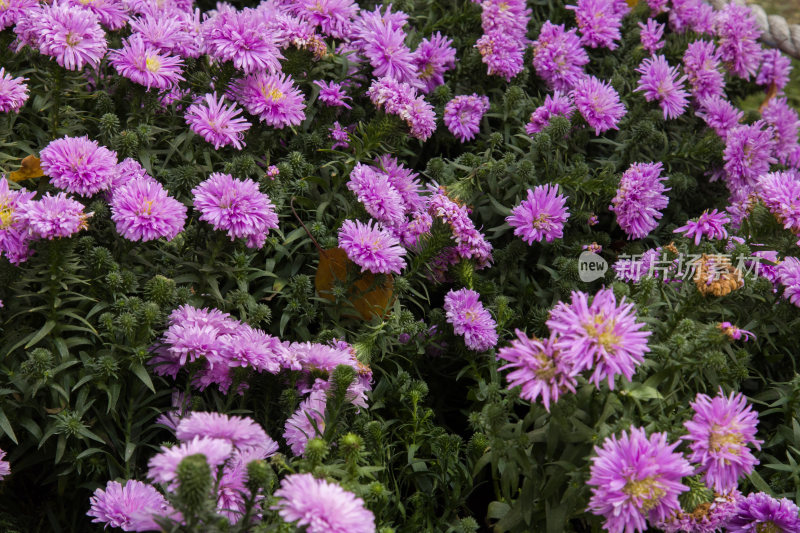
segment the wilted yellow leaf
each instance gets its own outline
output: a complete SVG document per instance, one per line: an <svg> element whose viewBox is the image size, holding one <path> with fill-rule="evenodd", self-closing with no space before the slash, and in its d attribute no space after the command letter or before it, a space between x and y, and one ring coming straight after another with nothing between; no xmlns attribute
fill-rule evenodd
<svg viewBox="0 0 800 533"><path fill-rule="evenodd" d="M12 181L17 182L33 178L37 178L43 176L44 174L40 165L40 159L34 155L29 155L22 160L20 170L11 172L8 174L8 178Z"/></svg>
<svg viewBox="0 0 800 533"><path fill-rule="evenodd" d="M382 316L389 305L393 290L393 277L385 276L386 280L382 286L369 290L375 283L375 275L368 272L361 274L350 289L347 295L349 301L364 320L368 320L374 315ZM335 299L331 291L336 281L344 282L347 278L348 264L352 263L347 257L345 251L340 248L321 250L319 264L315 279L315 286L318 294L322 297L331 301Z"/></svg>

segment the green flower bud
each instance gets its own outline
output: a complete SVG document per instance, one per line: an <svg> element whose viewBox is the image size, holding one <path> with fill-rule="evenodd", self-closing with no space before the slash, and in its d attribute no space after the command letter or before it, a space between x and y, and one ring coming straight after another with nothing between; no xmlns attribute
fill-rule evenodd
<svg viewBox="0 0 800 533"><path fill-rule="evenodd" d="M144 289L146 297L161 306L167 306L173 301L175 294L175 289L176 285L174 281L162 275L156 275L147 282Z"/></svg>
<svg viewBox="0 0 800 533"><path fill-rule="evenodd" d="M307 441L305 451L305 456L312 464L317 465L323 461L329 452L328 445L323 439L316 437Z"/></svg>
<svg viewBox="0 0 800 533"><path fill-rule="evenodd" d="M247 483L251 493L255 494L259 489L263 489L266 493L271 493L276 479L275 473L270 465L265 460L255 460L248 463L247 467L248 481Z"/></svg>
<svg viewBox="0 0 800 533"><path fill-rule="evenodd" d="M196 454L188 456L181 460L177 468L177 475L179 484L178 489L178 501L192 513L196 513L208 505L210 491L212 486L212 480L211 471L203 454Z"/></svg>

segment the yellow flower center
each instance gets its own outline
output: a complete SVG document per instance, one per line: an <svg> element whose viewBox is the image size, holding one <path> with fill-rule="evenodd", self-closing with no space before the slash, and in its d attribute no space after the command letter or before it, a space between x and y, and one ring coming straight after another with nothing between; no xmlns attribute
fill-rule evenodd
<svg viewBox="0 0 800 533"><path fill-rule="evenodd" d="M541 213L533 222L533 227L536 229L540 229L545 226L549 224L549 217L546 213Z"/></svg>
<svg viewBox="0 0 800 533"><path fill-rule="evenodd" d="M81 4L86 5L91 4L95 1L93 0L79 0Z"/></svg>
<svg viewBox="0 0 800 533"><path fill-rule="evenodd" d="M8 2L4 0L0 0L0 10L3 10L9 7L9 2Z"/></svg>
<svg viewBox="0 0 800 533"><path fill-rule="evenodd" d="M81 41L80 37L76 35L71 32L68 32L65 37L66 44L70 47L74 47L76 45Z"/></svg>
<svg viewBox="0 0 800 533"><path fill-rule="evenodd" d="M590 337L595 338L600 345L607 350L611 349L616 345L618 345L621 339L619 335L614 334L614 321L606 322L603 316L598 315L594 317L594 323L584 324L584 328Z"/></svg>
<svg viewBox="0 0 800 533"><path fill-rule="evenodd" d="M724 448L730 453L737 454L739 450L736 448L743 446L744 442L741 433L729 426L724 428L715 423L711 429L711 434L709 438L709 448L717 453Z"/></svg>
<svg viewBox="0 0 800 533"><path fill-rule="evenodd" d="M504 12L508 10L509 8L509 4L505 2L501 2L499 5L499 8L500 12Z"/></svg>
<svg viewBox="0 0 800 533"><path fill-rule="evenodd" d="M666 491L660 486L655 478L651 476L641 480L629 480L623 488L624 493L634 498L641 500L642 504L642 510L646 512L656 506L665 495Z"/></svg>
<svg viewBox="0 0 800 533"><path fill-rule="evenodd" d="M158 58L154 57L146 57L146 67L150 72L155 73L160 69L161 63Z"/></svg>
<svg viewBox="0 0 800 533"><path fill-rule="evenodd" d="M772 521L766 521L768 522L761 523L756 525L756 533L782 533L783 529L778 526Z"/></svg>
<svg viewBox="0 0 800 533"><path fill-rule="evenodd" d="M13 224L14 220L13 216L14 212L10 205L2 205L0 208L0 229L5 229L9 227Z"/></svg>
<svg viewBox="0 0 800 533"><path fill-rule="evenodd" d="M434 70L434 67L432 63L428 63L425 67L418 75L419 78L425 80L429 79L433 74Z"/></svg>
<svg viewBox="0 0 800 533"><path fill-rule="evenodd" d="M140 215L151 215L152 213L153 200L148 200L143 203L140 212L141 210Z"/></svg>
<svg viewBox="0 0 800 533"><path fill-rule="evenodd" d="M557 371L554 364L554 360L545 353L543 352L539 352L533 357L539 362L540 366L535 372L537 378L547 380L552 379L556 375Z"/></svg>

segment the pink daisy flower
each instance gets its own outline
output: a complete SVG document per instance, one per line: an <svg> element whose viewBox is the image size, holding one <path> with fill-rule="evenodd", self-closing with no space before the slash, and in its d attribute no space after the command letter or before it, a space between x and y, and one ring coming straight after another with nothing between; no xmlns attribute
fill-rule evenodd
<svg viewBox="0 0 800 533"><path fill-rule="evenodd" d="M274 454L279 446L266 433L262 427L251 419L245 417L231 416L214 412L193 412L180 421L176 429L176 437L182 441L188 441L196 437L206 437L225 440L238 449L255 448L272 451L268 455Z"/></svg>
<svg viewBox="0 0 800 533"><path fill-rule="evenodd" d="M48 193L37 201L32 201L25 204L24 211L20 213L20 219L24 221L34 238L52 240L56 238L66 238L88 227L87 219L92 215L85 213L83 204L71 198L67 197L65 193L61 192L54 196Z"/></svg>
<svg viewBox="0 0 800 533"><path fill-rule="evenodd" d="M34 30L39 49L42 54L54 57L59 65L69 70L80 70L86 65L97 66L105 54L107 49L105 33L100 26L98 17L93 13L78 7L71 6L66 3L55 3L42 7L34 22Z"/></svg>
<svg viewBox="0 0 800 533"><path fill-rule="evenodd" d="M161 529L153 518L174 515L175 511L170 507L163 495L152 486L136 480L129 480L123 485L115 481L109 481L104 489L97 489L90 499L91 508L86 515L94 518L92 523L100 523L127 531L145 531Z"/></svg>
<svg viewBox="0 0 800 533"><path fill-rule="evenodd" d="M28 99L28 86L24 83L28 78L17 77L13 77L0 66L0 112L6 113L12 111L19 111Z"/></svg>
<svg viewBox="0 0 800 533"><path fill-rule="evenodd" d="M191 440L172 447L162 446L160 453L152 457L148 464L148 477L158 483L164 483L173 486L177 483L177 468L181 461L186 457L198 454L202 454L212 471L227 461L231 456L233 448L230 442L222 439L206 437L195 437Z"/></svg>
<svg viewBox="0 0 800 533"><path fill-rule="evenodd" d="M474 93L471 95L463 95L457 96L446 104L443 119L445 124L453 135L457 137L462 143L473 139L480 129L480 122L484 114L488 110L490 106L488 97L478 95Z"/></svg>
<svg viewBox="0 0 800 533"><path fill-rule="evenodd" d="M443 307L446 313L447 321L453 325L454 331L457 335L463 336L465 345L472 350L479 351L489 350L497 344L498 338L496 331L497 326L491 315L483 306L479 299L479 294L469 289L464 288L457 291L450 290L444 299Z"/></svg>
<svg viewBox="0 0 800 533"><path fill-rule="evenodd" d="M98 17L101 24L112 30L117 30L123 28L126 24L128 20L128 12L124 3L120 0L66 0L69 5L88 10Z"/></svg>
<svg viewBox="0 0 800 533"><path fill-rule="evenodd" d="M181 58L162 53L156 48L145 43L140 35L134 34L123 41L123 49L113 50L109 53L109 61L119 74L149 89L154 88L165 90L172 88L176 83L184 79L181 74L181 68L184 62Z"/></svg>
<svg viewBox="0 0 800 533"><path fill-rule="evenodd" d="M569 217L569 210L565 207L567 198L562 195L558 194L558 185L549 185L540 186L527 190L527 199L523 201L511 211L511 215L506 218L507 223L514 228L514 234L520 237L530 245L535 241L540 242L544 240L551 242L557 238L563 237L563 225Z"/></svg>
<svg viewBox="0 0 800 533"><path fill-rule="evenodd" d="M318 80L314 80L314 84L320 88L318 99L329 106L340 106L351 110L351 106L344 101L346 99L351 100L351 97L346 94L340 83L332 82L327 82Z"/></svg>
<svg viewBox="0 0 800 533"><path fill-rule="evenodd" d="M579 80L571 93L575 106L590 126L594 128L597 135L610 129L619 129L617 123L626 113L625 106L619 101L619 95L611 85L592 76L588 76Z"/></svg>
<svg viewBox="0 0 800 533"><path fill-rule="evenodd" d="M243 118L238 116L242 111L232 103L226 108L224 95L217 100L216 92L204 95L204 103L196 103L190 106L185 115L186 123L190 125L191 130L201 136L208 142L212 143L217 150L222 146L232 145L240 151L246 144L242 141L244 137L243 132L247 131L252 125Z"/></svg>
<svg viewBox="0 0 800 533"><path fill-rule="evenodd" d="M687 221L687 224L674 230L673 233L683 233L685 237L690 238L694 237L694 242L697 246L704 236L711 240L718 240L727 239L728 234L724 226L732 221L725 212L720 213L716 208L710 212L706 209L697 221Z"/></svg>
<svg viewBox="0 0 800 533"><path fill-rule="evenodd" d="M269 74L262 72L248 76L238 83L238 100L253 115L259 117L260 121L279 129L289 126L300 125L305 118L305 105L302 92L294 86L292 78L285 74Z"/></svg>
<svg viewBox="0 0 800 533"><path fill-rule="evenodd" d="M634 91L642 91L647 101L657 100L663 111L664 119L673 119L683 114L688 103L688 93L683 89L686 76L680 76L676 68L669 65L663 55L657 55L651 58L645 58L636 71L642 74L637 87Z"/></svg>
<svg viewBox="0 0 800 533"><path fill-rule="evenodd" d="M164 237L168 240L172 240L175 236L183 230L186 217L187 209L182 203L168 195L159 182L148 176L144 178L134 178L113 192L111 203L111 219L115 222L118 233L130 241L148 241Z"/></svg>
<svg viewBox="0 0 800 533"><path fill-rule="evenodd" d="M66 137L52 141L40 153L42 171L51 178L51 182L54 186L82 196L91 196L109 187L116 174L117 157L115 153L100 145L86 136L80 137Z"/></svg>
<svg viewBox="0 0 800 533"><path fill-rule="evenodd" d="M400 274L407 264L404 259L405 251L400 245L399 240L388 232L373 225L371 219L366 225L359 221L345 220L338 233L339 247L343 249L350 260L360 266L362 272L369 271L373 273Z"/></svg>
<svg viewBox="0 0 800 533"><path fill-rule="evenodd" d="M274 74L281 71L279 59L283 59L274 37L275 32L268 27L263 16L257 10L249 9L238 11L231 8L218 10L215 15L204 22L202 29L203 41L209 56L222 62L232 61L234 67L248 74L266 71Z"/></svg>

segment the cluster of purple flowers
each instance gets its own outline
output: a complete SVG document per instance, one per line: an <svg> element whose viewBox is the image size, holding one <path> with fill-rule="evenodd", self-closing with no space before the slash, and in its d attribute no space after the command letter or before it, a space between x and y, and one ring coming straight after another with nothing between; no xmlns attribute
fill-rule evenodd
<svg viewBox="0 0 800 533"><path fill-rule="evenodd" d="M523 57L529 43L526 36L528 23L532 13L531 9L527 8L525 0L483 0L481 4L482 12L481 19L484 33L475 46L481 54L483 63L487 65L488 74L501 76L509 81L523 70Z"/></svg>

